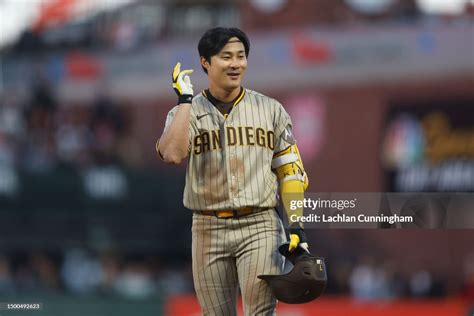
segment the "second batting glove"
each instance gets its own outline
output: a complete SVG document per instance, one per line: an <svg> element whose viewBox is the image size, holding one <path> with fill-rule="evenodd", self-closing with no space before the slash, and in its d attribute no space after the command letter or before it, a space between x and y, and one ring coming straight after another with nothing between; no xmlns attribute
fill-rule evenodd
<svg viewBox="0 0 474 316"><path fill-rule="evenodd" d="M291 252L299 246L305 250L305 251L309 252L309 247L307 243L307 239L304 230L299 224L295 223L294 224L290 226L290 237L289 252Z"/></svg>
<svg viewBox="0 0 474 316"><path fill-rule="evenodd" d="M193 69L187 70L180 70L181 64L179 61L175 66L172 75L172 86L178 96L178 104L187 103L191 103L194 94L193 89L193 85L191 84L190 77L187 75L193 72Z"/></svg>

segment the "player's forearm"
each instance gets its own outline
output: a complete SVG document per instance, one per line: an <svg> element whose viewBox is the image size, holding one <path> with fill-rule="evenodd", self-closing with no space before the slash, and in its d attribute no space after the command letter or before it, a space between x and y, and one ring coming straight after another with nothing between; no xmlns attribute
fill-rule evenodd
<svg viewBox="0 0 474 316"><path fill-rule="evenodd" d="M285 181L280 184L280 192L282 203L284 208L290 225L294 223L299 217L303 215L303 207L297 207L299 203L296 202L304 200L304 183L298 180L291 180L289 181Z"/></svg>
<svg viewBox="0 0 474 316"><path fill-rule="evenodd" d="M163 134L160 139L158 149L164 161L168 163L178 164L182 162L182 160L186 158L188 154L189 144L189 138L190 118L191 104L181 104L178 109L173 120L170 125Z"/></svg>

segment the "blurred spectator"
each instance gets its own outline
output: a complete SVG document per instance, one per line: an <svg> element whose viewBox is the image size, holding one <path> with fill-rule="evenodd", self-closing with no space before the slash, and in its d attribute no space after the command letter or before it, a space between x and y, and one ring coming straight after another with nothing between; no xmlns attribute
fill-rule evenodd
<svg viewBox="0 0 474 316"><path fill-rule="evenodd" d="M131 131L132 125L131 119L132 115L130 113L126 113L122 112L123 122L120 132L116 148L119 161L124 165L131 167L138 168L143 167L144 158L142 150L137 141L133 136Z"/></svg>
<svg viewBox="0 0 474 316"><path fill-rule="evenodd" d="M385 271L389 286L390 292L390 297L396 298L405 296L407 291L407 287L406 280L402 276L400 272L397 268L396 263L387 261L384 266Z"/></svg>
<svg viewBox="0 0 474 316"><path fill-rule="evenodd" d="M352 265L349 260L345 260L342 258L334 260L328 261L329 258L326 258L326 260L328 279L332 281L328 283L326 289L326 293L331 294L348 294L349 292L348 280L349 280L352 270Z"/></svg>
<svg viewBox="0 0 474 316"><path fill-rule="evenodd" d="M383 266L377 265L376 266L375 259L370 256L365 256L353 270L349 280L352 296L359 300L369 300L385 298L390 298L394 296L391 290L387 274Z"/></svg>
<svg viewBox="0 0 474 316"><path fill-rule="evenodd" d="M119 295L130 299L145 299L151 297L157 293L157 289L154 283L150 267L146 263L141 260L131 260L125 264L123 271L118 276L114 288Z"/></svg>
<svg viewBox="0 0 474 316"><path fill-rule="evenodd" d="M23 165L27 170L35 172L48 172L53 170L57 165L57 159L54 144L53 134L52 136L49 131L43 131L37 130L32 132L30 138L28 139L21 155L23 159Z"/></svg>
<svg viewBox="0 0 474 316"><path fill-rule="evenodd" d="M61 273L65 287L69 291L74 294L85 294L96 291L101 284L103 276L103 272L100 264L97 258L91 256L85 251L81 249L72 249L67 251L65 255Z"/></svg>
<svg viewBox="0 0 474 316"><path fill-rule="evenodd" d="M73 109L68 111L64 110L60 110L58 114L58 127L55 136L58 158L63 162L79 166L85 166L91 162L90 147L92 140L92 136L82 115L80 109Z"/></svg>
<svg viewBox="0 0 474 316"><path fill-rule="evenodd" d="M101 292L105 294L110 294L114 289L115 283L120 273L120 260L118 256L111 253L105 253L100 256L100 262L102 270L102 278L100 288Z"/></svg>
<svg viewBox="0 0 474 316"><path fill-rule="evenodd" d="M116 148L120 131L121 132L123 125L123 120L122 115L117 105L107 98L101 97L95 101L90 125L93 135L93 150L95 161L99 164L108 164L117 162Z"/></svg>
<svg viewBox="0 0 474 316"><path fill-rule="evenodd" d="M0 255L0 295L2 294L6 294L14 292L15 290L14 282L11 271L10 264L8 257Z"/></svg>
<svg viewBox="0 0 474 316"><path fill-rule="evenodd" d="M49 253L41 252L0 255L0 295L22 294L26 293L31 294L49 292L69 294L74 296L96 294L108 296L117 296L130 299L148 299L159 295L164 296L194 293L190 260L187 264L178 266L163 262L163 257L145 253L134 255L125 260L121 259L122 254L106 252L97 255L91 254L82 249L70 249L63 253ZM329 279L331 280L326 291L327 295L347 295L349 289L352 297L360 301L368 301L403 297L424 298L437 298L447 296L446 279L437 276L428 270L418 270L408 279L403 279L396 266L390 262L377 262L371 255L358 258L358 263L351 272L349 261L327 258ZM474 278L471 269L474 256L466 259L464 270L466 275L463 288L459 287L453 294L462 294L470 301L474 302Z"/></svg>
<svg viewBox="0 0 474 316"><path fill-rule="evenodd" d="M159 287L163 290L165 295L175 295L180 294L193 293L193 284L191 271L191 267L192 266L188 265L183 268L177 268L169 266L165 269L159 274L158 283Z"/></svg>
<svg viewBox="0 0 474 316"><path fill-rule="evenodd" d="M24 111L24 118L19 113L19 107L15 104L10 106L3 100L6 105L0 108L0 164L11 166L16 163L27 170L34 172L49 172L53 170L61 163L71 166L86 167L93 165L122 163L126 167L141 167L143 163L143 158L140 147L131 135L131 123L119 106L107 98L101 97L96 100L92 107L84 106L64 107L58 105L47 85L39 85L35 90L28 105Z"/></svg>
<svg viewBox="0 0 474 316"><path fill-rule="evenodd" d="M12 258L12 266L16 268L14 268L14 272L15 288L20 292L27 293L34 292L39 286L38 281L39 281L35 275L29 255L24 253L16 253Z"/></svg>
<svg viewBox="0 0 474 316"><path fill-rule="evenodd" d="M13 167L16 163L18 144L24 133L24 129L23 120L20 107L16 97L12 92L12 94L3 96L0 97L0 166Z"/></svg>
<svg viewBox="0 0 474 316"><path fill-rule="evenodd" d="M25 128L22 115L22 111L20 103L18 99L14 93L10 93L0 97L0 131L11 137L15 140L19 140L23 136Z"/></svg>
<svg viewBox="0 0 474 316"><path fill-rule="evenodd" d="M117 155L119 160L123 165L134 168L138 168L143 167L143 162L144 162L142 150L137 142L130 133L124 133L119 139L117 145Z"/></svg>
<svg viewBox="0 0 474 316"><path fill-rule="evenodd" d="M38 172L45 172L54 169L57 163L57 157L55 147L54 133L55 125L54 117L57 106L56 102L49 89L44 83L36 87L25 113L27 124L27 129L28 133L21 156L23 159L23 164L28 170Z"/></svg>
<svg viewBox="0 0 474 316"><path fill-rule="evenodd" d="M44 292L48 292L52 291L55 292L60 290L60 284L59 269L52 256L40 252L32 255L30 261L31 259L31 265L37 279L37 290Z"/></svg>
<svg viewBox="0 0 474 316"><path fill-rule="evenodd" d="M139 37L138 31L135 25L126 21L119 21L115 26L114 34L115 48L120 51L127 51L135 47L139 44Z"/></svg>
<svg viewBox="0 0 474 316"><path fill-rule="evenodd" d="M431 270L423 269L415 272L410 278L410 296L415 298L438 297L442 297L446 295L446 286L445 282L442 277L437 276L430 271Z"/></svg>
<svg viewBox="0 0 474 316"><path fill-rule="evenodd" d="M0 166L13 167L15 163L15 156L13 144L5 133L1 130L0 131Z"/></svg>
<svg viewBox="0 0 474 316"><path fill-rule="evenodd" d="M433 282L431 274L428 271L424 270L419 270L412 275L410 279L410 294L414 297L428 297L431 291L432 285L433 287Z"/></svg>
<svg viewBox="0 0 474 316"><path fill-rule="evenodd" d="M439 298L444 297L448 294L447 291L447 277L442 275L434 273L436 274L433 274L433 285L430 292L430 297L433 298Z"/></svg>

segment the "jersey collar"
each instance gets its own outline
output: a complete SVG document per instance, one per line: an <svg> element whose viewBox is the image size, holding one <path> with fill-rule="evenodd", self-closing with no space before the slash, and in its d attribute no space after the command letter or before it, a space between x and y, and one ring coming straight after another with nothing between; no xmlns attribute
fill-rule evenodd
<svg viewBox="0 0 474 316"><path fill-rule="evenodd" d="M241 90L238 96L231 102L233 106L235 106L239 103L240 103L243 98L245 95L245 90L247 90L243 87L241 87ZM215 101L222 103L210 94L210 91L207 89L202 92L202 93L210 102L214 104Z"/></svg>

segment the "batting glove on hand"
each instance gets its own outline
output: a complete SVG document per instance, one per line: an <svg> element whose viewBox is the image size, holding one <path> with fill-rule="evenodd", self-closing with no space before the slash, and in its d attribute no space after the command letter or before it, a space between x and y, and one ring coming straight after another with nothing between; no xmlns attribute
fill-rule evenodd
<svg viewBox="0 0 474 316"><path fill-rule="evenodd" d="M307 242L306 236L303 228L297 224L293 224L290 228L290 237L289 252L293 251L299 246L309 253L309 246Z"/></svg>
<svg viewBox="0 0 474 316"><path fill-rule="evenodd" d="M172 86L178 96L178 104L185 103L191 103L194 94L193 89L193 85L191 84L190 77L187 75L193 72L193 69L187 70L180 70L181 64L179 61L175 66L172 75Z"/></svg>

